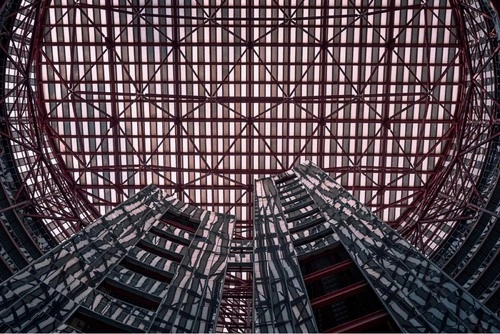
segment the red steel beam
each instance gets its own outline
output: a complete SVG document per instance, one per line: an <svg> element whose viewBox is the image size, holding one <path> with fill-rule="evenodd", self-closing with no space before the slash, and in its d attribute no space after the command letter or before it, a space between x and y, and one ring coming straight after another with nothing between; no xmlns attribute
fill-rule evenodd
<svg viewBox="0 0 500 334"><path fill-rule="evenodd" d="M343 333L348 332L361 333L366 331L371 327L385 322L391 319L390 315L384 310L379 310L348 322L334 327L324 331L326 333Z"/></svg>
<svg viewBox="0 0 500 334"><path fill-rule="evenodd" d="M315 272L307 275L303 277L305 284L310 283L318 280L333 274L339 272L343 271L353 266L354 264L353 260L348 259L332 265L330 266Z"/></svg>
<svg viewBox="0 0 500 334"><path fill-rule="evenodd" d="M357 294L364 291L368 288L368 283L363 281L361 282L355 283L343 288L329 293L311 300L311 306L315 309L323 307Z"/></svg>

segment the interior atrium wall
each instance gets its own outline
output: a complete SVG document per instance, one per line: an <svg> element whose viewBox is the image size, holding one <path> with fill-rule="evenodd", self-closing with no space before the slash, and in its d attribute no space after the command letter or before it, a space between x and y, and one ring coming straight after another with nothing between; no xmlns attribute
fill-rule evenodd
<svg viewBox="0 0 500 334"><path fill-rule="evenodd" d="M190 107L192 116L204 108L195 107L201 95L193 98L191 82L180 80L183 69L207 74L207 86L228 85L221 92L241 89L265 92L278 63L269 48L289 54L288 42L267 22L259 28L273 30L260 40L240 43L246 65L221 61L214 47L235 49L226 39L233 34L217 26L223 42L202 38L218 34L208 28L225 21L229 12L208 6L216 15L202 20L209 12L187 2L181 6L195 15L174 30L185 31L199 20L207 26L188 35L185 45L164 41L175 49L164 59L180 75L166 79L175 92L191 92L173 96L132 94L147 107L144 97L166 99L177 106L175 117L167 117L169 149L155 152L161 160L172 147L183 148L168 157L178 165L162 163L164 187L192 204L201 197L203 204L246 211L244 220L217 214L201 225L212 214L161 196L151 187L126 203L140 203L143 212L127 213L119 206L121 224L107 214L91 227L85 227L101 215L101 208L110 208L126 197L122 182L102 185L104 172L117 168L115 163L99 168L78 160L88 152L78 150L94 143L123 139L128 158L119 166L137 168L131 157L143 156L129 147L143 145L126 126L127 138L94 135L95 142L63 146L77 141L67 118L51 120L65 130L57 134L48 130L44 105L65 105L64 117L78 91L64 87L60 99L43 91L43 85L63 86L57 76L48 79L45 69L59 69L48 54L77 42L61 32L71 30L103 28L95 36L106 39L107 28L126 31L128 10L86 4L81 1L7 0L0 4L0 277L2 284L0 317L4 331L86 329L91 318L103 329L128 331L207 330L251 331L380 330L493 330L489 310L500 315L500 100L499 19L487 0L435 0L409 5L411 1L376 2L382 7L359 15L351 8L349 18L386 15L400 21L398 39L387 42L376 33L370 47L360 44L361 53L393 52L392 58L364 58L364 65L348 59L341 65L352 71L370 66L391 65L435 75L435 83L419 84L426 75L416 75L412 86L368 80L375 95L397 112L391 123L382 118L359 123L360 111L344 114L359 121L355 124L340 124L340 119L310 116L311 111L336 109L328 96L315 96L317 92L349 88L329 73L329 41L295 40L303 59L296 59L281 85L304 95L289 97L259 96L259 100L235 94L207 97L207 114L233 103L258 113L235 122L242 132L220 139L220 130L235 132L236 126L212 124L212 132L190 141L178 117ZM391 230L334 183L364 178L366 182L348 185L357 193L373 179L390 179L373 187L374 195L362 203L377 202L376 214L384 210L392 212ZM286 24L307 24L310 31L337 29L353 43L352 25L345 25L346 17L335 16L331 25L318 26L307 14L329 12L313 4L297 10L304 17L290 16ZM387 93L391 85L398 89L435 89L428 115L424 101L398 110L400 96ZM435 112L445 101L457 102L445 121L450 131L431 139L419 128L427 123L435 132ZM281 176L252 181L255 175L271 175L278 166L281 172L305 158L326 163L330 179L313 166L301 166ZM158 28L142 19L158 10L179 14L179 1L163 1L169 6L155 5L134 23L136 29ZM417 178L432 174L424 186L407 182L408 176L392 173L397 164L382 166L382 162L405 158L405 170ZM60 157L74 157L84 172L93 171L88 185L71 176ZM248 70L247 81L231 75L230 84L220 81L218 67L234 67L234 72ZM68 13L92 16L82 27L72 27L71 15L51 16L46 12L61 13L67 4ZM388 153L383 145L374 149L381 132L401 137ZM270 118L258 118L267 101L286 105ZM426 64L412 58L427 47L438 56ZM202 129L211 118L193 118L188 123ZM229 1L231 10L246 14L255 13L248 6L240 8ZM463 311L444 309L441 302L464 305ZM114 50L129 50L135 42L124 41ZM118 133L114 118L105 119L111 132ZM282 15L281 2L273 1L273 14ZM433 149L443 144L447 148L438 160ZM201 60L193 61L194 45L199 43ZM377 32L392 30L385 21L378 23ZM260 30L246 23L238 28L247 32ZM179 49L190 50L187 66ZM357 162L381 158L371 167ZM104 42L98 47L105 53L114 48ZM365 140L363 127L369 127L371 144ZM149 130L149 123L136 121L135 126ZM420 170L424 163L437 167L432 171ZM77 54L60 67L74 65ZM156 173L139 165L144 176ZM435 281L447 288L435 292ZM263 63L262 70L253 72L252 66ZM101 155L118 155L120 150L111 150ZM87 58L79 66L95 66ZM122 81L133 87L132 75ZM410 147L423 136L416 151ZM92 106L91 94L82 99ZM130 68L137 65L130 52ZM241 155L246 162L232 164ZM98 75L89 74L88 81L95 81ZM342 1L330 2L334 6L343 7ZM42 27L50 38L41 38ZM367 101L353 102L353 109ZM136 190L148 184L137 182ZM209 159L220 162L209 167ZM369 307L358 307L368 299ZM354 136L362 140L351 145ZM121 194L114 197L112 187Z"/></svg>
<svg viewBox="0 0 500 334"><path fill-rule="evenodd" d="M240 332L375 332L500 332L500 319L458 283L452 279L358 201L324 172L312 163L305 163L284 174L256 180L254 239L245 243L233 239L234 216L208 212L163 195L155 186L149 186L52 250L0 285L0 330L7 332L45 332L78 330L84 332L208 332L229 330ZM228 273L239 271L249 273L239 278L252 284L253 292L243 297L246 307L236 304L238 297L235 292L247 291ZM249 246L253 248L251 253L240 251Z"/></svg>
<svg viewBox="0 0 500 334"><path fill-rule="evenodd" d="M167 200L160 190L150 186L99 219L93 224L59 245L23 270L3 283L0 294L0 332L52 332L56 331L109 332L170 332L209 332L214 330L225 274L226 261L234 223L233 217L204 211L171 198Z"/></svg>
<svg viewBox="0 0 500 334"><path fill-rule="evenodd" d="M271 285L281 277L292 280L296 269L300 267L319 331L388 331L429 332L497 331L500 323L494 312L485 307L470 293L419 252L395 231L380 220L329 176L313 164L302 164L289 173L276 177L259 180L256 184L256 228L259 220L271 220L276 227L267 232L267 237L282 240L288 247L293 246L292 256L286 253L286 247L275 247L274 251L284 255L276 257L286 259L287 265L279 266L284 261L255 262L256 278ZM285 321L299 321L294 330L302 331L309 309L299 303L287 303L288 293L276 293L268 295L277 289L272 288L261 294L256 289L255 304L261 299L275 305L281 303L291 305L301 311L302 317L289 316L287 320L285 307L256 309L256 326L262 326L265 331L279 330ZM263 233L256 230L256 238ZM270 265L269 271L263 269ZM358 300L350 301L355 296Z"/></svg>

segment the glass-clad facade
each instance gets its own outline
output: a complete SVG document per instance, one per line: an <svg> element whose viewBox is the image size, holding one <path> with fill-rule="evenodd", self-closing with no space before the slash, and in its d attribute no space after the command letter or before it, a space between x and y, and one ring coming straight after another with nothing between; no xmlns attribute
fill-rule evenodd
<svg viewBox="0 0 500 334"><path fill-rule="evenodd" d="M253 239L233 239L235 221L234 216L206 211L167 196L155 186L147 187L4 282L0 286L0 332L223 332L500 332L500 319L487 307L369 210L313 163L307 162L284 174L255 180Z"/></svg>
<svg viewBox="0 0 500 334"><path fill-rule="evenodd" d="M232 216L208 212L164 196L157 188L152 186L146 188L101 218L93 224L56 247L37 261L3 283L1 287L0 330L4 332L47 332L60 331L103 332L139 332L152 331L209 332L214 330L217 312L219 307L232 227L234 223Z"/></svg>
<svg viewBox="0 0 500 334"><path fill-rule="evenodd" d="M480 332L498 331L498 319L468 292L412 246L406 240L371 213L363 205L337 184L326 174L314 165L302 165L295 169L295 174L311 197L314 203L329 223L340 243L360 270L393 319L402 331L449 332L461 332L465 331ZM317 250L317 246L306 251ZM321 239L318 239L322 249Z"/></svg>
<svg viewBox="0 0 500 334"><path fill-rule="evenodd" d="M271 178L256 181L256 210L273 213L275 229L268 234L279 237L278 230L287 231L280 239L289 241L286 245L294 248L293 256L287 257L287 264L290 268L277 262L261 264L256 258L255 266L263 272L268 268L270 273L263 281L272 280L276 270L288 280L294 277L294 270L300 269L318 330L331 332L352 331L357 332L368 331L451 332L496 332L500 322L493 313L479 302L468 292L412 246L395 231L375 216L362 204L324 172L312 163L306 163L295 168L290 172ZM284 315L276 309L256 310L256 314L268 313L267 323L274 324L275 328L269 327L262 331L279 330L278 319ZM255 295L256 304L260 295ZM259 216L256 212L256 226ZM300 331L298 324L295 331ZM259 234L256 227L256 238Z"/></svg>

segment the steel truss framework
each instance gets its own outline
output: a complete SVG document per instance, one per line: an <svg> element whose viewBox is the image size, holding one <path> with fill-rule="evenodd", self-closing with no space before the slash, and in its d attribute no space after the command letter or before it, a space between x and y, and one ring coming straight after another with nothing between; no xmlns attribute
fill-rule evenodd
<svg viewBox="0 0 500 334"><path fill-rule="evenodd" d="M224 286L217 324L217 328L219 332L225 331L230 332L251 332L253 323L253 276L253 272L252 268L246 267L229 268L224 282Z"/></svg>
<svg viewBox="0 0 500 334"><path fill-rule="evenodd" d="M165 2L112 6L117 4L60 3L55 1L46 6L39 32L38 83L45 120L44 129L67 176L92 205L103 211L151 181L179 194L183 200L217 211L231 211L243 223L251 221L252 179L287 170L304 157L310 158L342 180L345 185L385 219L392 222L415 203L443 162L450 148L458 99L463 89L460 79L462 53L452 10L440 3L426 5L378 3L346 10L325 1L322 6L306 2L284 5L272 2L267 8L240 7L225 3L206 6Z"/></svg>
<svg viewBox="0 0 500 334"><path fill-rule="evenodd" d="M11 154L17 165L20 186L14 206L23 207L26 196L39 212L28 214L43 220L55 238L60 241L149 183L154 183L183 200L210 210L236 214L235 239L251 238L252 228L253 179L285 171L305 158L313 161L425 253L433 254L457 223L472 226L485 209L498 177L498 143L499 137L497 79L498 48L494 15L483 2L447 1L408 2L395 0L359 2L351 0L349 8L342 1L296 2L267 1L265 6L254 8L245 2L237 6L230 1L213 3L144 0L139 7L135 1L10 1L2 5L2 53L7 56L1 67L2 137L11 143L3 152ZM225 326L236 330L248 323L250 286L242 277L252 276L243 268L227 275L234 278L226 291L242 291L240 300L228 298L221 314L238 315L239 324L231 324L227 316Z"/></svg>

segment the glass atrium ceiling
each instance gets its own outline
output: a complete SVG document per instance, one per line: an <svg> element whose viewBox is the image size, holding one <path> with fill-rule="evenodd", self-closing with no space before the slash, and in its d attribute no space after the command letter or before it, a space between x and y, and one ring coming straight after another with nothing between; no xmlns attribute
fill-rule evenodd
<svg viewBox="0 0 500 334"><path fill-rule="evenodd" d="M393 221L416 200L446 153L460 91L461 60L453 11L442 3L427 5L375 1L365 4L353 2L346 9L339 0L328 7L317 2L300 1L287 5L271 0L259 9L225 0L211 7L208 2L122 1L74 1L54 0L47 6L41 39L38 80L46 114L47 129L58 157L81 192L102 213L149 183L155 183L170 191L178 192L183 200L216 211L230 211L243 221L250 220L252 182L256 178L285 171L304 159L310 159L340 179L343 185L371 207L385 220Z"/></svg>
<svg viewBox="0 0 500 334"><path fill-rule="evenodd" d="M465 40L459 24L457 5L446 1L379 0L375 1L262 1L256 8L251 1L144 1L54 0L43 4L34 32L36 70L34 74L39 105L40 129L47 144L44 149L83 206L95 214L105 212L148 184L154 183L183 200L210 210L235 214L242 229L251 226L254 179L283 172L304 160L311 160L331 175L384 220L396 226L410 217L431 189L454 151L464 109L466 66ZM29 171L21 165L20 174L27 175ZM479 165L485 157L474 157ZM27 153L21 150L18 157L26 157Z"/></svg>

